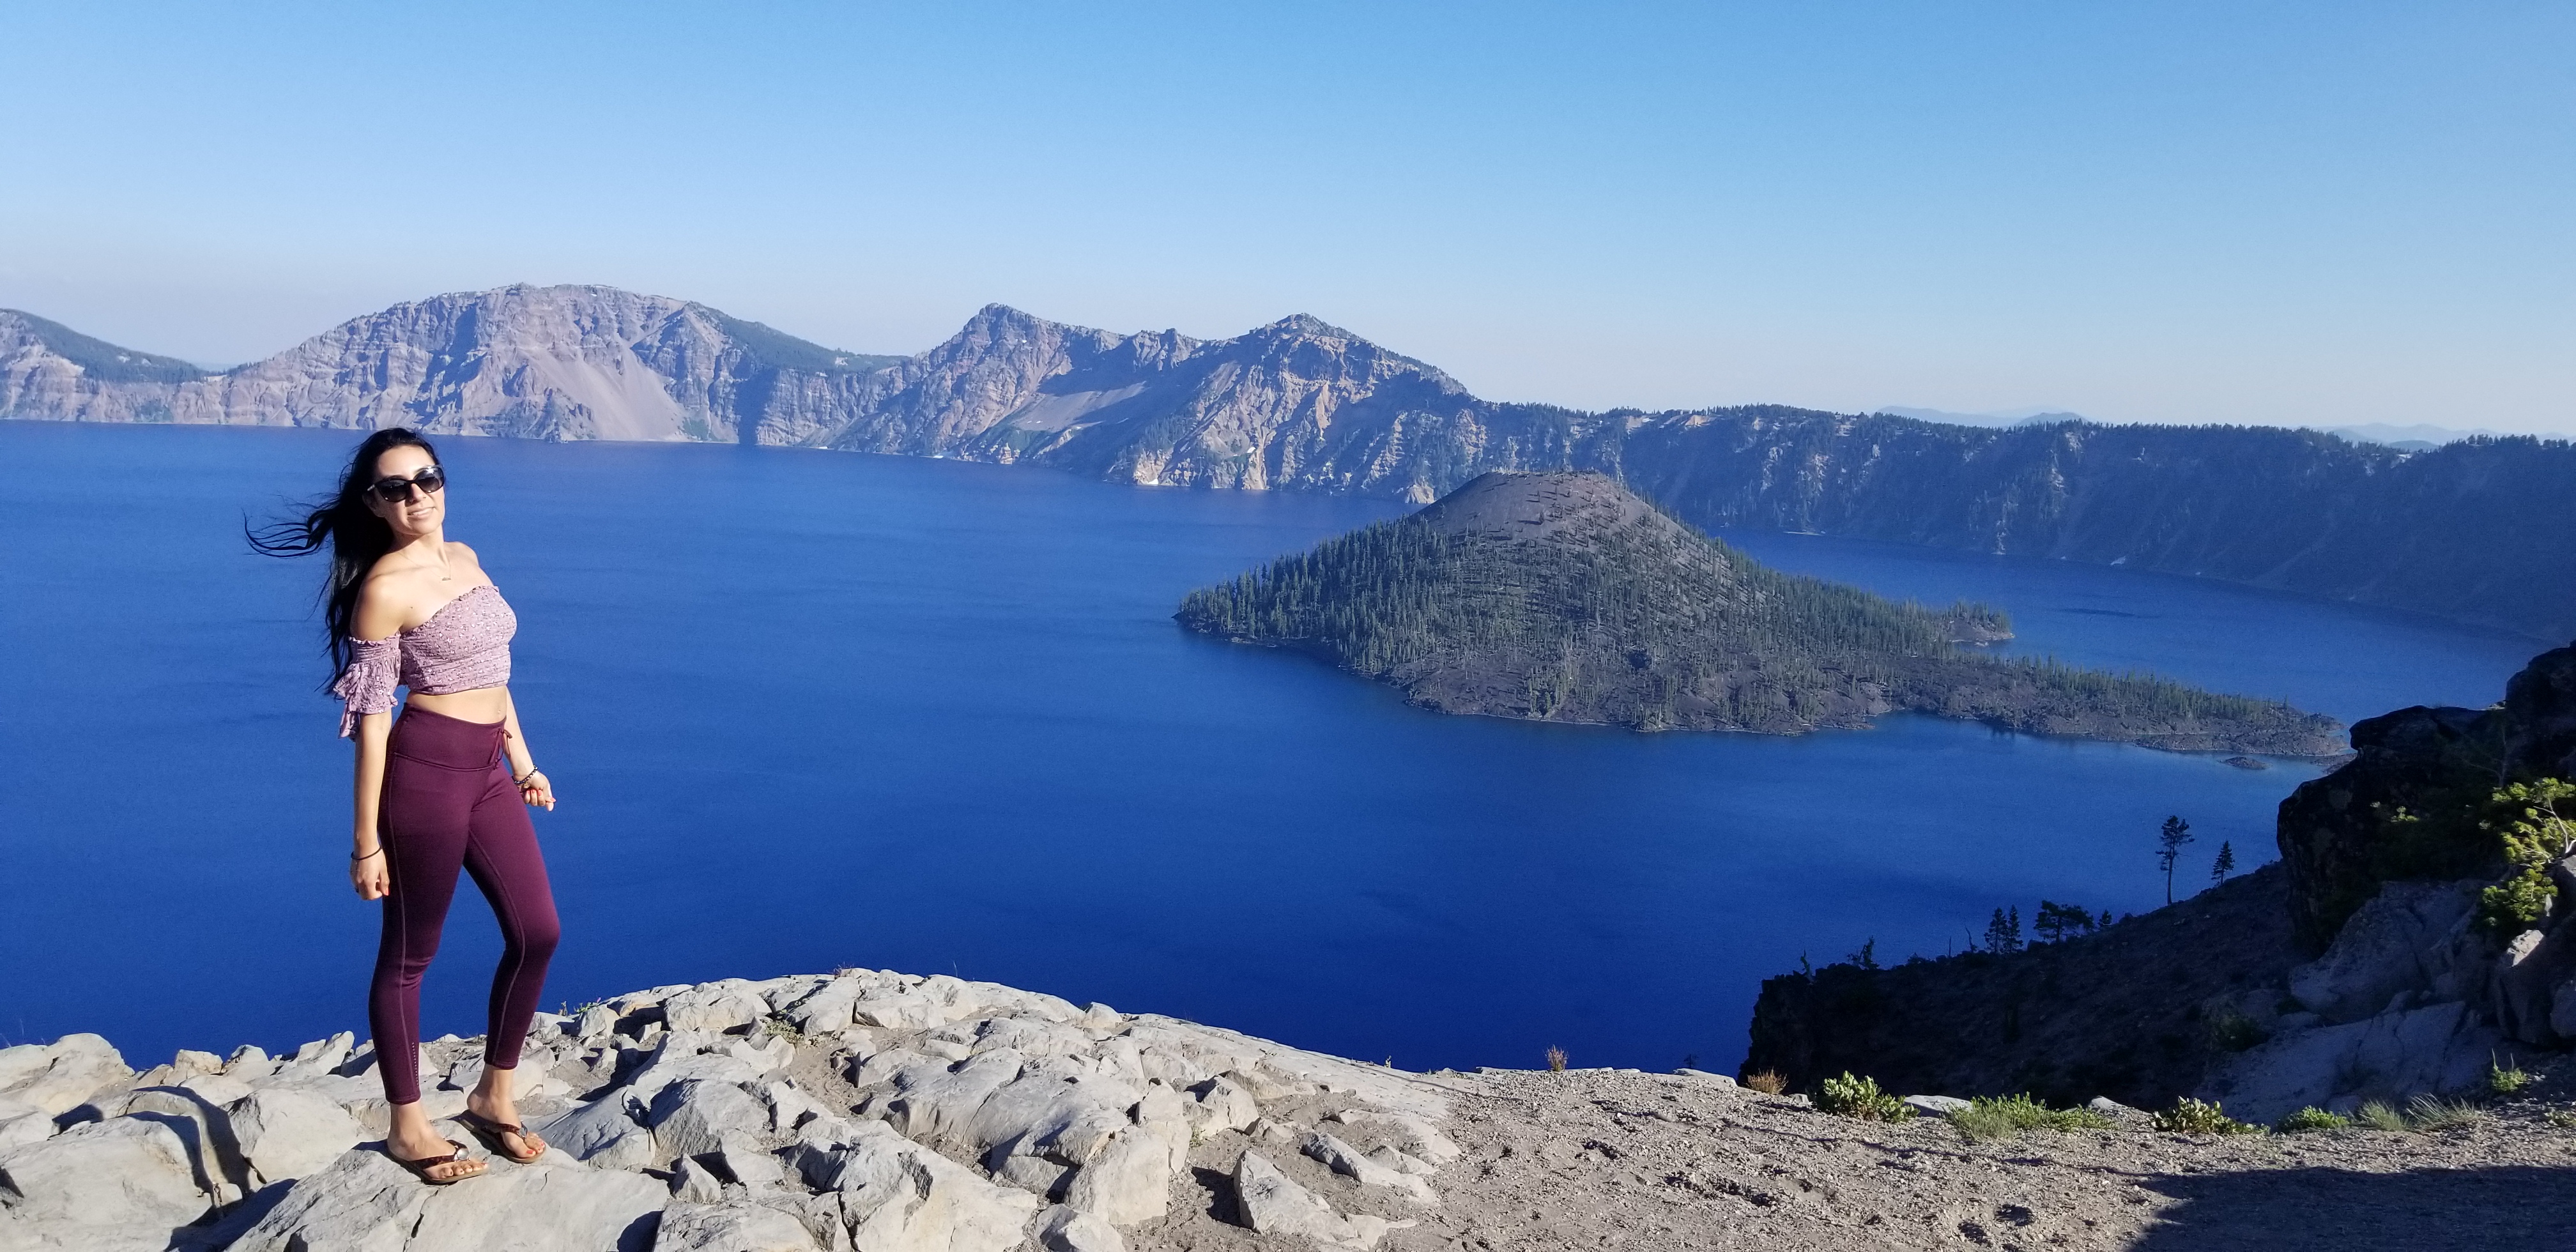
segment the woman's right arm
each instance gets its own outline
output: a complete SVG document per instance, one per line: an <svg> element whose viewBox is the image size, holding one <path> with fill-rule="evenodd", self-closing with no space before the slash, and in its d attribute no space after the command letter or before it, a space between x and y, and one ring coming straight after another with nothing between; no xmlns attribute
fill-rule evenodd
<svg viewBox="0 0 2576 1252"><path fill-rule="evenodd" d="M378 900L389 892L389 871L380 828L380 807L392 713L374 712L359 716L355 729L356 757L351 880L361 900Z"/></svg>
<svg viewBox="0 0 2576 1252"><path fill-rule="evenodd" d="M376 900L389 894L388 854L382 839L381 808L397 672L399 609L372 579L361 590L352 620L357 639L374 641L357 645L362 652L345 679L354 698L343 725L356 746L351 880L362 900Z"/></svg>

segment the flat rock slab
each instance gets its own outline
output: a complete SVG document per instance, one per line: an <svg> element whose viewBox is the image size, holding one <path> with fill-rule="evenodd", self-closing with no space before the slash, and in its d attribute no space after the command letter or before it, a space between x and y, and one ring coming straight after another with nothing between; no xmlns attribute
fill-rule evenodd
<svg viewBox="0 0 2576 1252"><path fill-rule="evenodd" d="M652 1178L636 1173L596 1170L555 1157L524 1167L493 1159L487 1174L444 1187L424 1184L371 1145L363 1145L292 1186L276 1206L230 1247L229 1252L569 1252L649 1252L658 1216L670 1198L667 1189Z"/></svg>

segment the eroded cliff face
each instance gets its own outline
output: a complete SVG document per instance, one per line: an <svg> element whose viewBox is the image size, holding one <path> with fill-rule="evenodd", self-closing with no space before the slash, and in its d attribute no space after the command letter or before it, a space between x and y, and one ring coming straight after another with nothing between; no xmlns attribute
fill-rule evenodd
<svg viewBox="0 0 2576 1252"><path fill-rule="evenodd" d="M688 302L591 286L518 287L444 295L351 320L276 356L222 373L116 377L84 365L23 316L0 313L0 413L15 418L366 428L406 425L431 433L551 439L797 441L823 428L836 428L849 406L849 385L889 359L828 352Z"/></svg>
<svg viewBox="0 0 2576 1252"><path fill-rule="evenodd" d="M1310 317L1294 316L1229 339L1199 340L1168 331L1118 335L989 305L944 344L903 360L835 352L688 302L597 287L513 287L437 297L353 320L271 359L212 376L0 311L0 416L65 420L217 422L366 428L400 422L436 432L566 439L707 439L1049 465L1118 482L1217 488L1322 490L1428 502L1488 471L1585 470L1607 474L1702 527L1745 526L2132 566L2417 610L2557 638L2576 632L2576 446L2525 439L2477 439L2414 455L2307 431L2236 427L2102 427L2079 422L1998 430L1764 405L1661 412L1587 412L1479 399L1437 369Z"/></svg>

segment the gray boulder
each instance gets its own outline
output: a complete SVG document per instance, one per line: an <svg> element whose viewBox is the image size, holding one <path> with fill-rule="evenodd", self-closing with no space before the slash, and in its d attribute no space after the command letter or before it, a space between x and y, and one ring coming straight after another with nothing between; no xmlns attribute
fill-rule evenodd
<svg viewBox="0 0 2576 1252"><path fill-rule="evenodd" d="M361 1140L361 1127L340 1105L313 1091L293 1086L277 1086L257 1090L231 1109L230 1126L238 1150L255 1174L255 1186L299 1178L326 1167Z"/></svg>
<svg viewBox="0 0 2576 1252"><path fill-rule="evenodd" d="M1424 1178L1390 1166L1359 1152L1333 1135L1319 1131L1306 1136L1298 1146L1303 1154L1325 1165L1336 1173L1353 1179L1363 1185L1395 1191L1421 1203L1436 1204L1439 1200Z"/></svg>
<svg viewBox="0 0 2576 1252"><path fill-rule="evenodd" d="M882 1123L857 1124L853 1141L832 1149L801 1149L798 1156L805 1179L818 1188L840 1192L842 1212L855 1252L908 1252L935 1249L945 1252L1004 1252L1020 1243L1029 1220L1044 1202L1027 1192L992 1184L978 1174L906 1139Z"/></svg>
<svg viewBox="0 0 2576 1252"><path fill-rule="evenodd" d="M240 1148L231 1111L210 1103L181 1087L152 1087L133 1092L117 1103L123 1117L157 1123L178 1136L186 1151L194 1184L216 1204L229 1204L248 1195L260 1185Z"/></svg>
<svg viewBox="0 0 2576 1252"><path fill-rule="evenodd" d="M702 1203L675 1200L664 1209L653 1252L821 1252L805 1224L784 1212L745 1201Z"/></svg>
<svg viewBox="0 0 2576 1252"><path fill-rule="evenodd" d="M2345 1112L2372 1098L2399 1103L2414 1095L2470 1089L2483 1081L2491 1059L2504 1048L2506 1040L2460 1002L2391 1011L2361 1021L2279 1035L2231 1059L2214 1075L2202 1095L2222 1101L2231 1114L2250 1121L2270 1122L2308 1105Z"/></svg>
<svg viewBox="0 0 2576 1252"><path fill-rule="evenodd" d="M1971 1101L1955 1097L1936 1095L1910 1095L1903 1098L1903 1103L1921 1115L1938 1118L1946 1118L1971 1106Z"/></svg>
<svg viewBox="0 0 2576 1252"><path fill-rule="evenodd" d="M765 1130L770 1120L768 1108L738 1084L720 1081L692 1080L667 1086L655 1097L647 1117L663 1160L704 1155L722 1150L726 1132L757 1133Z"/></svg>
<svg viewBox="0 0 2576 1252"><path fill-rule="evenodd" d="M723 1032L759 1021L769 1013L765 1001L742 985L719 982L690 990L673 997L664 1003L665 1025L672 1031L691 1030Z"/></svg>
<svg viewBox="0 0 2576 1252"><path fill-rule="evenodd" d="M854 1024L852 1012L862 992L860 982L853 978L837 978L825 983L788 1007L783 1014L800 1032L808 1036L832 1034L848 1029Z"/></svg>
<svg viewBox="0 0 2576 1252"><path fill-rule="evenodd" d="M674 1169L671 1187L674 1199L699 1204L717 1204L725 1198L724 1181L713 1169L694 1158L682 1158Z"/></svg>
<svg viewBox="0 0 2576 1252"><path fill-rule="evenodd" d="M527 1167L493 1160L488 1174L450 1186L426 1187L372 1146L347 1152L326 1168L293 1184L279 1202L233 1244L229 1252L482 1252L582 1249L586 1252L645 1252L652 1247L654 1223L670 1197L661 1183L640 1174L590 1169L552 1154Z"/></svg>
<svg viewBox="0 0 2576 1252"><path fill-rule="evenodd" d="M2381 1013L2399 991L2414 991L2440 999L2458 999L2473 992L2485 957L2482 942L2471 930L2480 883L2474 879L2454 882L2390 882L2350 917L2321 958L2291 971L2288 987L2293 998L2331 1024L2349 1022Z"/></svg>
<svg viewBox="0 0 2576 1252"><path fill-rule="evenodd" d="M48 1045L23 1045L0 1050L0 1094L53 1117L92 1101L103 1093L131 1081L136 1075L116 1050L97 1034L69 1034Z"/></svg>
<svg viewBox="0 0 2576 1252"><path fill-rule="evenodd" d="M1040 1218L1035 1231L1038 1244L1049 1252L1126 1252L1124 1240L1115 1227L1098 1216L1062 1205L1047 1210Z"/></svg>
<svg viewBox="0 0 2576 1252"><path fill-rule="evenodd" d="M1192 1128L1201 1135L1222 1131L1239 1131L1247 1128L1261 1117L1259 1106L1250 1093L1229 1079L1219 1076L1205 1079L1188 1088L1194 1101L1186 1112Z"/></svg>
<svg viewBox="0 0 2576 1252"><path fill-rule="evenodd" d="M199 1169L198 1153L181 1132L159 1118L120 1117L78 1126L48 1139L0 1154L0 1241L11 1249L78 1249L84 1252L156 1252L169 1245L174 1230L198 1219L212 1203Z"/></svg>
<svg viewBox="0 0 2576 1252"><path fill-rule="evenodd" d="M755 1189L775 1187L786 1182L785 1168L780 1158L744 1131L728 1129L719 1134L719 1148L705 1158L733 1182Z"/></svg>
<svg viewBox="0 0 2576 1252"><path fill-rule="evenodd" d="M1247 1152L1238 1161L1233 1177L1238 1212L1245 1224L1259 1234L1301 1236L1342 1252L1370 1252L1384 1235L1389 1225L1382 1219L1367 1215L1341 1216L1329 1204L1288 1177L1259 1153Z"/></svg>
<svg viewBox="0 0 2576 1252"><path fill-rule="evenodd" d="M1168 1210L1170 1185L1177 1171L1173 1144L1144 1126L1129 1126L1114 1133L1074 1174L1063 1198L1067 1206L1096 1216L1115 1225L1128 1225L1163 1217ZM1185 1160L1186 1141L1181 1154Z"/></svg>
<svg viewBox="0 0 2576 1252"><path fill-rule="evenodd" d="M2567 915L2548 931L2526 930L2507 943L2495 962L2489 996L2500 1028L2510 1039L2537 1046L2556 1046L2576 1037L2576 1032L2557 1030L2556 993L2561 986L2576 983L2576 915Z"/></svg>
<svg viewBox="0 0 2576 1252"><path fill-rule="evenodd" d="M31 1105L0 1095L0 1153L51 1137L57 1128L54 1118Z"/></svg>

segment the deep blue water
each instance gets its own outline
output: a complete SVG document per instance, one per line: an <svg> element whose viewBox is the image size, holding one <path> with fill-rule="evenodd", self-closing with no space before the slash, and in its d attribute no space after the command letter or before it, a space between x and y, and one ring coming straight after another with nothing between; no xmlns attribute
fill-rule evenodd
<svg viewBox="0 0 2576 1252"><path fill-rule="evenodd" d="M2048 898L2125 911L2160 902L2153 832L2169 812L2193 821L2189 884L2225 839L2246 866L2273 859L2272 810L2310 767L2247 772L2202 759L1901 716L1875 730L1786 738L1624 732L1436 716L1306 659L1186 636L1167 617L1185 590L1397 510L1377 501L1115 487L1033 469L707 445L565 445L450 439L451 536L474 544L520 614L516 695L562 807L539 818L567 928L547 999L567 1003L653 984L863 965L959 974L1188 1017L1398 1066L1532 1065L1554 1043L1582 1064L1734 1064L1759 978L1876 939L1881 958L1956 948L1993 907ZM0 1036L11 1042L95 1029L147 1063L180 1046L285 1045L362 1023L377 911L346 888L347 748L335 737L310 597L320 566L250 555L239 523L326 487L352 438L329 432L0 424L0 859ZM1975 596L2013 612L2026 650L2273 696L2350 718L2414 702L2487 703L2540 642L2180 578L1792 536L1729 534L1764 560L1930 601ZM462 892L425 1004L429 1032L474 1033L497 938L478 898Z"/></svg>

